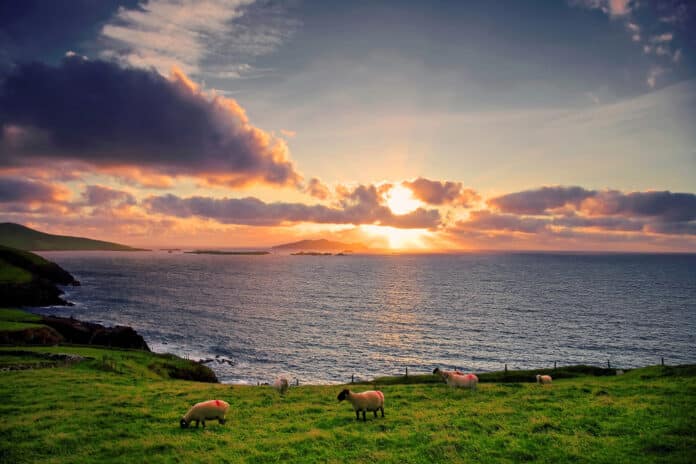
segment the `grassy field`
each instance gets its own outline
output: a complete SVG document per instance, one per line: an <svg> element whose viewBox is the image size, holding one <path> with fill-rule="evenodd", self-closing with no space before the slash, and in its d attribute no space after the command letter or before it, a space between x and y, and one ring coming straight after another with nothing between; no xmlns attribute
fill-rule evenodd
<svg viewBox="0 0 696 464"><path fill-rule="evenodd" d="M6 308L0 308L0 331L10 331L21 330L29 328L34 328L41 327L43 324L38 323L41 319L41 317L18 309Z"/></svg>
<svg viewBox="0 0 696 464"><path fill-rule="evenodd" d="M198 383L169 379L166 366L173 359L143 352L60 346L36 348L0 348L0 364L25 363L48 353L74 353L91 359L76 363L56 363L57 367L0 372L0 462L90 463L119 462L465 462L694 462L696 451L696 367L654 367L633 370L622 376L580 377L555 381L551 388L528 383L484 383L477 392L463 391L432 383L379 385L385 396L385 419L368 417L367 423L357 422L349 404L336 402L341 386L299 386L281 398L272 388ZM195 402L215 398L227 400L231 405L227 424L210 423L206 429L179 429L178 418Z"/></svg>

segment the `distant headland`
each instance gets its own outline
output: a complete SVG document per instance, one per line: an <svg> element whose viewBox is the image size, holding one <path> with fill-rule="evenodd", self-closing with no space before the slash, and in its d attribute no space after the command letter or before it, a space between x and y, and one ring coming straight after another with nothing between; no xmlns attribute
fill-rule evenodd
<svg viewBox="0 0 696 464"><path fill-rule="evenodd" d="M27 251L148 251L116 243L80 237L56 235L44 233L16 223L0 223L0 245Z"/></svg>

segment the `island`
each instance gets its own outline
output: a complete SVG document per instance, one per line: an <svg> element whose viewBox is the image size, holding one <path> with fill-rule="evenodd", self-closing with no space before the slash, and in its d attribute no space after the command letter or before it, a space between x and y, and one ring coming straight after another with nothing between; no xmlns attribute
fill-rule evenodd
<svg viewBox="0 0 696 464"><path fill-rule="evenodd" d="M32 251L149 251L116 243L79 237L48 234L16 223L0 223L0 244L9 247L21 250Z"/></svg>
<svg viewBox="0 0 696 464"><path fill-rule="evenodd" d="M303 240L295 242L283 244L272 247L273 250L284 251L326 252L341 252L346 253L355 251L359 252L363 251L367 251L368 248L364 245L360 243L347 243L322 239L318 239L316 240Z"/></svg>
<svg viewBox="0 0 696 464"><path fill-rule="evenodd" d="M192 251L187 251L183 253L190 254L198 254L221 255L241 255L245 256L250 255L252 256L257 255L267 255L271 253L267 251L229 251L207 250L196 250Z"/></svg>

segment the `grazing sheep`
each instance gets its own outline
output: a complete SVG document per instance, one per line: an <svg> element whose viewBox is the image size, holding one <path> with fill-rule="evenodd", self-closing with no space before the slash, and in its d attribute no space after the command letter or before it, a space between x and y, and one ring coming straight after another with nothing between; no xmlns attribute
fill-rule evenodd
<svg viewBox="0 0 696 464"><path fill-rule="evenodd" d="M220 400L208 400L210 401L201 402L196 404L190 408L180 421L181 428L188 428L190 424L194 421L196 422L196 427L198 427L200 421L205 429L205 421L217 419L221 425L225 423L225 415L229 407L227 402Z"/></svg>
<svg viewBox="0 0 696 464"><path fill-rule="evenodd" d="M472 390L476 390L479 381L478 377L474 374L460 374L448 372L445 377L446 383L451 387L455 387L468 388Z"/></svg>
<svg viewBox="0 0 696 464"><path fill-rule="evenodd" d="M546 385L550 385L552 382L552 377L549 375L536 375L536 380L538 384Z"/></svg>
<svg viewBox="0 0 696 464"><path fill-rule="evenodd" d="M283 376L279 376L281 377L276 378L273 384L273 388L277 390L279 394L284 395L287 391L289 387L289 382L287 378Z"/></svg>
<svg viewBox="0 0 696 464"><path fill-rule="evenodd" d="M366 421L366 411L371 411L374 413L374 417L377 417L377 411L380 410L383 418L384 416L384 394L380 391L367 391L359 393L352 392L348 389L345 389L338 394L338 401L340 402L346 399L352 404L356 414L356 420L359 420L360 416L359 414L362 410L363 417L363 421Z"/></svg>
<svg viewBox="0 0 696 464"><path fill-rule="evenodd" d="M447 380L447 376L451 374L461 375L465 375L465 374L457 370L451 371L441 370L437 367L433 370L433 374L436 374L441 376L445 381Z"/></svg>

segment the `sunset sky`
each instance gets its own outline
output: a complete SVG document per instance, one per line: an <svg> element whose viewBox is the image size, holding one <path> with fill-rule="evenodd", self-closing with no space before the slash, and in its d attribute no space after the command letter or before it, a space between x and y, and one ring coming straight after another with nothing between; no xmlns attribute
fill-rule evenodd
<svg viewBox="0 0 696 464"><path fill-rule="evenodd" d="M409 2L405 1L256 1L252 0L46 1L0 2L0 222L17 222L46 232L84 236L145 247L259 247L308 238L326 238L403 251L496 250L696 251L696 2L685 1L607 0Z"/></svg>

